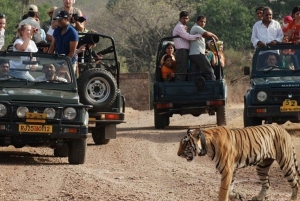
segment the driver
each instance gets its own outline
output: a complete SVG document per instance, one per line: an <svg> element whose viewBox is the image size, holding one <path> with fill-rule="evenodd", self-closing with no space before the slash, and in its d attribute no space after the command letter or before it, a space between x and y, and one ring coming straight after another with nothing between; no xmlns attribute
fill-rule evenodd
<svg viewBox="0 0 300 201"><path fill-rule="evenodd" d="M276 56L274 54L270 54L267 59L267 65L270 66L277 66L278 64L278 62Z"/></svg>
<svg viewBox="0 0 300 201"><path fill-rule="evenodd" d="M8 76L9 68L10 68L9 61L2 59L0 59L0 78L6 78L10 77Z"/></svg>
<svg viewBox="0 0 300 201"><path fill-rule="evenodd" d="M55 81L66 82L68 81L64 78L58 77L56 74L56 69L54 65L52 64L46 64L44 65L43 66L43 67L42 71L46 74L43 76L41 76L35 79L35 81Z"/></svg>

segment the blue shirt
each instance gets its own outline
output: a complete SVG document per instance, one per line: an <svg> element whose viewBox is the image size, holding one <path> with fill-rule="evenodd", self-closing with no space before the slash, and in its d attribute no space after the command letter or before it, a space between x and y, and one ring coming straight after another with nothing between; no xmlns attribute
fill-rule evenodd
<svg viewBox="0 0 300 201"><path fill-rule="evenodd" d="M63 35L61 35L61 31L62 31L61 27L58 27L54 30L53 35L56 41L56 45L55 52L58 54L63 54L68 55L70 51L70 42L73 41L79 41L79 39L78 32L69 24L66 31ZM74 64L76 60L76 55L75 53L72 59L72 63Z"/></svg>

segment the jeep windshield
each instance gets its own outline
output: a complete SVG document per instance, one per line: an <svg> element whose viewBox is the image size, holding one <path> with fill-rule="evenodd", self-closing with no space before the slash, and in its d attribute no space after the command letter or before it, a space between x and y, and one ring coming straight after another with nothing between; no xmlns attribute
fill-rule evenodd
<svg viewBox="0 0 300 201"><path fill-rule="evenodd" d="M287 44L278 44L280 45L269 46L262 48L257 48L257 50L253 58L253 70L255 74L266 73L274 74L278 75L287 74L291 74L299 71L300 69L300 47L299 45Z"/></svg>
<svg viewBox="0 0 300 201"><path fill-rule="evenodd" d="M17 86L22 86L21 82L22 83L37 85L62 85L62 84L66 85L71 84L75 80L71 78L74 77L72 66L68 57L41 53L14 52L0 52L0 84L10 85ZM16 85L16 81L20 83L20 85Z"/></svg>

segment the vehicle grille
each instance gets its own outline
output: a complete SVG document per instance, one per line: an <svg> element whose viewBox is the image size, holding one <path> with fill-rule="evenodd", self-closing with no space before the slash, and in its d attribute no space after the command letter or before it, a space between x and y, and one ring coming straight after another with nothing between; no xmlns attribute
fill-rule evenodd
<svg viewBox="0 0 300 201"><path fill-rule="evenodd" d="M273 90L269 92L269 102L272 104L282 104L282 103L285 99L298 100L296 101L300 102L300 93L299 89L283 91L275 90L275 88L273 92Z"/></svg>

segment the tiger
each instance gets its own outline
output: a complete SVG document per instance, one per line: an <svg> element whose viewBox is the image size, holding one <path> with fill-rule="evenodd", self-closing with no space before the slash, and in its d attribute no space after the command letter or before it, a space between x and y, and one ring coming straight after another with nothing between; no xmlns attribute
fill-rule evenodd
<svg viewBox="0 0 300 201"><path fill-rule="evenodd" d="M204 130L198 129L188 129L187 133L180 142L177 155L184 158L191 162L195 156L209 156L216 165L216 168L221 175L221 182L218 197L218 201L239 200L244 200L244 195L234 191L234 180L237 169L249 166L256 166L256 170L260 180L262 187L258 194L251 199L258 201L265 199L270 186L269 175L269 170L275 159L277 161L286 178L291 186L292 190L291 200L296 200L299 183L299 171L295 151L290 134L283 128L278 125L264 124L265 125L255 126L237 129L232 129L222 126Z"/></svg>

